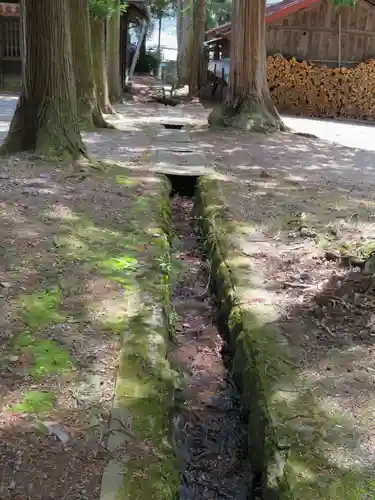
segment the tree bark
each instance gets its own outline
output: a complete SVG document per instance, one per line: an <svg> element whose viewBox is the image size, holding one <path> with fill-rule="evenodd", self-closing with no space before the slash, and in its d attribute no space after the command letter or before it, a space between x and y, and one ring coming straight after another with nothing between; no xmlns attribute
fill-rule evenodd
<svg viewBox="0 0 375 500"><path fill-rule="evenodd" d="M189 96L192 97L198 94L201 86L202 76L202 69L203 47L205 31L205 0L195 0L193 10L193 29L194 37L190 37L190 48L189 53L190 57L189 68Z"/></svg>
<svg viewBox="0 0 375 500"><path fill-rule="evenodd" d="M183 17L183 13L182 0L176 0L176 21L177 41L177 49L178 53L180 52L182 33Z"/></svg>
<svg viewBox="0 0 375 500"><path fill-rule="evenodd" d="M113 0L113 10L107 22L107 53L108 75L108 86L110 102L121 102L122 100L121 78L120 73L120 19L121 15L120 0Z"/></svg>
<svg viewBox="0 0 375 500"><path fill-rule="evenodd" d="M70 14L70 20L72 43L72 56L76 87L77 106L78 118L81 129L91 129L95 127L104 128L113 128L103 118L97 99L96 85L95 85L91 39L89 12L87 0L69 0Z"/></svg>
<svg viewBox="0 0 375 500"><path fill-rule="evenodd" d="M88 154L79 132L75 89L72 62L71 39L67 0L25 0L24 24L24 31L26 38L26 60L23 87L10 127L9 132L1 149L3 153L9 154L24 151L33 151L44 158L65 161L72 161Z"/></svg>
<svg viewBox="0 0 375 500"><path fill-rule="evenodd" d="M221 107L215 109L209 117L209 125L216 126L232 127L246 130L266 131L285 129L284 125L273 104L270 95L267 81L266 66L266 49L265 0L234 0L232 8L232 33L237 34L231 38L229 83L226 98Z"/></svg>
<svg viewBox="0 0 375 500"><path fill-rule="evenodd" d="M160 77L161 59L161 38L162 24L162 20L163 18L162 13L159 13L158 20L158 44L157 48L158 60L157 75L154 75Z"/></svg>
<svg viewBox="0 0 375 500"><path fill-rule="evenodd" d="M105 30L104 19L97 17L93 17L90 19L91 33L91 39L93 59L94 76L96 87L97 101L102 112L108 114L115 114L115 113L110 103L108 89L107 68L105 50Z"/></svg>
<svg viewBox="0 0 375 500"><path fill-rule="evenodd" d="M20 3L20 50L22 69L22 79L24 80L25 76L26 54L26 38L25 34L26 20L25 15L26 13L25 0L20 0L19 5Z"/></svg>
<svg viewBox="0 0 375 500"><path fill-rule="evenodd" d="M179 41L178 46L177 63L179 84L184 85L189 83L189 75L190 51L193 39L193 19L192 4L191 0L178 0L178 15L179 19L178 36Z"/></svg>

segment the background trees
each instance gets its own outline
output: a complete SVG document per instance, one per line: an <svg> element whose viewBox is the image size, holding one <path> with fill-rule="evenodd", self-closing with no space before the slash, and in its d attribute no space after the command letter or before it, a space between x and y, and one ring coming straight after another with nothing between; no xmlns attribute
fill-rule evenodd
<svg viewBox="0 0 375 500"><path fill-rule="evenodd" d="M158 38L157 51L158 63L160 68L161 56L162 56L161 45L162 22L164 18L168 17L176 10L176 6L174 0L154 0L150 5L151 18L157 22ZM149 30L149 36L152 32L152 30Z"/></svg>
<svg viewBox="0 0 375 500"><path fill-rule="evenodd" d="M6 152L33 150L42 156L74 159L88 154L79 134L80 128L96 126L101 127L107 126L101 112L112 111L109 96L115 102L122 99L122 93L119 64L121 0L24 0L23 19L26 44L26 52L23 90L7 137L2 149ZM226 100L220 108L212 113L209 120L212 125L234 126L244 129L280 129L283 125L273 105L269 94L266 76L265 27L265 0L234 0L232 8L232 32L237 34L232 39L231 50L230 81ZM179 52L179 74L182 83L189 83L191 96L199 91L202 63L204 33L207 23L227 21L230 0L178 0L177 5ZM152 5L154 14L160 21L174 2L167 0L156 0ZM104 32L107 20L107 58L110 69L108 86L107 79Z"/></svg>
<svg viewBox="0 0 375 500"><path fill-rule="evenodd" d="M121 0L112 0L112 4L110 6L111 10L107 18L107 50L108 84L109 100L114 103L122 101L122 94L120 70L119 64L120 56L120 29L121 7Z"/></svg>
<svg viewBox="0 0 375 500"><path fill-rule="evenodd" d="M205 18L205 29L207 30L215 27L222 24L229 22L231 18L232 8L232 0L205 0L205 11L206 9Z"/></svg>
<svg viewBox="0 0 375 500"><path fill-rule="evenodd" d="M42 157L74 160L87 155L87 151L80 136L77 109L77 96L72 61L71 33L68 0L25 0L22 18L25 24L26 50L24 78L21 94L11 123L9 132L2 147L2 152L11 153L32 150Z"/></svg>
<svg viewBox="0 0 375 500"><path fill-rule="evenodd" d="M107 18L111 15L113 8L112 0L88 0L90 20L91 42L91 47L93 59L93 70L96 87L97 101L101 112L109 114L113 114L114 112L110 102L108 88L107 62L106 57L105 34L105 25Z"/></svg>
<svg viewBox="0 0 375 500"><path fill-rule="evenodd" d="M108 126L103 117L98 102L98 98L94 73L90 25L89 14L89 9L87 0L69 0L72 47L72 59L75 77L77 104L78 119L81 128L104 127Z"/></svg>
<svg viewBox="0 0 375 500"><path fill-rule="evenodd" d="M87 150L80 135L80 129L90 127L110 127L103 118L102 111L109 112L111 108L108 96L105 57L104 20L114 12L114 0L22 0L21 5L22 43L24 68L22 91L10 127L9 132L2 147L2 153L12 153L24 151L32 151L46 159L50 158L69 161L88 156ZM114 66L119 70L119 58Z"/></svg>
<svg viewBox="0 0 375 500"><path fill-rule="evenodd" d="M231 16L232 0L177 0L176 7L178 56L177 57L179 84L189 84L190 95L196 95L201 85L202 78L203 58L203 46L205 30L229 21Z"/></svg>

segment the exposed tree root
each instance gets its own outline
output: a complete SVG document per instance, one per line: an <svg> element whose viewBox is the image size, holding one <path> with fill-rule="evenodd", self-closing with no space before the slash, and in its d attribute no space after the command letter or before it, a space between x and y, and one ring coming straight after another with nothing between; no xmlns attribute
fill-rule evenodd
<svg viewBox="0 0 375 500"><path fill-rule="evenodd" d="M260 99L256 94L251 94L245 98L238 98L231 100L225 101L221 106L214 109L209 116L208 121L211 128L219 127L221 128L226 127L249 131L261 132L266 133L276 131L289 131L274 108L269 110L264 100Z"/></svg>
<svg viewBox="0 0 375 500"><path fill-rule="evenodd" d="M35 104L27 99L25 92L21 93L10 127L9 132L3 144L0 148L0 155L9 155L22 152L31 152L38 158L47 161L55 161L63 163L75 162L83 158L90 160L90 156L86 147L81 138L77 125L72 118L68 103L48 100L39 108L39 112L35 110Z"/></svg>

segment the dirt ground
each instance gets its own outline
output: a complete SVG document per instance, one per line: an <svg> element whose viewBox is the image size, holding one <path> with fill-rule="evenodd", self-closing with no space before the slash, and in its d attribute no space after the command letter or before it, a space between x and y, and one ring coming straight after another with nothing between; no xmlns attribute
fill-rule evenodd
<svg viewBox="0 0 375 500"><path fill-rule="evenodd" d="M154 221L156 197L160 182L154 177L125 169L112 167L105 173L92 171L89 176L68 177L65 170L42 163L31 162L20 156L2 162L0 177L0 417L0 460L3 465L0 477L0 499L5 500L15 499L42 500L86 500L99 498L102 471L110 457L106 447L108 418L114 391L121 332L128 310L127 294L132 293L133 284L155 265L147 250Z"/></svg>
<svg viewBox="0 0 375 500"><path fill-rule="evenodd" d="M154 177L141 171L151 142L151 127L160 114L160 106L135 102L121 107L128 116L119 120L121 131L85 134L85 140L95 155L120 163L124 170L111 169L110 174L66 178L61 170L15 158L3 163L0 174L0 458L3 465L0 478L0 500L93 500L98 498L102 471L110 456L105 447L107 418L113 393L122 320L126 312L123 289L131 291L133 282L150 264L147 246L157 184ZM363 274L363 262L375 246L374 226L375 206L374 154L289 134L263 135L205 131L206 110L191 103L182 107L196 124L191 136L222 177L222 200L237 228L231 239L243 256L244 299L248 304L271 303L277 312L272 321L286 336L303 376L314 391L322 420L334 422L335 428L312 452L314 474L311 484L319 490L317 479L327 474L373 476L375 471L375 280Z"/></svg>
<svg viewBox="0 0 375 500"><path fill-rule="evenodd" d="M322 431L321 441L314 451L310 450L313 472L321 471L339 476L351 473L370 478L375 470L375 285L373 274L364 275L364 263L375 247L375 182L373 154L291 134L269 135L208 131L201 127L191 134L221 175L221 198L235 229L231 236L233 244L242 256L242 299L250 308L271 304L275 313L271 321L287 339L302 376L314 393L323 419L338 423L328 444ZM319 492L318 479L311 479L311 485ZM303 419L295 418L301 427L310 425ZM200 119L208 112L201 109Z"/></svg>

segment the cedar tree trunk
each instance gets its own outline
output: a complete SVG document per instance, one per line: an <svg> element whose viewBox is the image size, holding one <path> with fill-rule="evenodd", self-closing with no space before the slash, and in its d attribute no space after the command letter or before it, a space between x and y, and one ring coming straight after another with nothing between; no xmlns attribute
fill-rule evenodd
<svg viewBox="0 0 375 500"><path fill-rule="evenodd" d="M108 80L108 86L110 102L121 102L122 100L121 78L120 71L120 21L121 15L120 0L113 0L113 10L107 22L107 58Z"/></svg>
<svg viewBox="0 0 375 500"><path fill-rule="evenodd" d="M86 128L91 129L95 127L106 128L112 128L104 119L98 104L94 74L90 27L88 4L88 0L69 0L72 46L73 66L75 77L77 100L77 109L79 122L82 129Z"/></svg>
<svg viewBox="0 0 375 500"><path fill-rule="evenodd" d="M205 0L194 0L193 17L193 29L194 37L191 37L190 42L190 48L189 52L190 56L189 69L189 96L191 97L198 94L201 86L202 76L202 69L203 47L205 31Z"/></svg>
<svg viewBox="0 0 375 500"><path fill-rule="evenodd" d="M232 10L232 31L230 57L230 68L229 83L226 98L221 107L215 109L209 117L209 125L214 125L250 130L264 131L284 129L284 126L271 100L267 80L266 68L265 21L265 0L234 0Z"/></svg>
<svg viewBox="0 0 375 500"><path fill-rule="evenodd" d="M115 114L113 109L110 103L108 91L107 68L105 53L105 30L104 19L99 17L93 17L90 19L91 31L91 39L93 59L94 74L96 86L97 101L102 112L108 114Z"/></svg>
<svg viewBox="0 0 375 500"><path fill-rule="evenodd" d="M1 149L3 153L9 154L24 151L32 151L46 159L58 159L64 161L76 160L82 156L88 156L87 151L79 132L76 102L76 97L72 64L71 39L67 0L26 0L24 18L25 22L24 31L26 38L26 60L23 87L7 136Z"/></svg>
<svg viewBox="0 0 375 500"><path fill-rule="evenodd" d="M191 0L178 0L178 36L179 41L178 46L177 62L179 85L186 85L189 81L189 77L190 51L193 41L193 5Z"/></svg>

